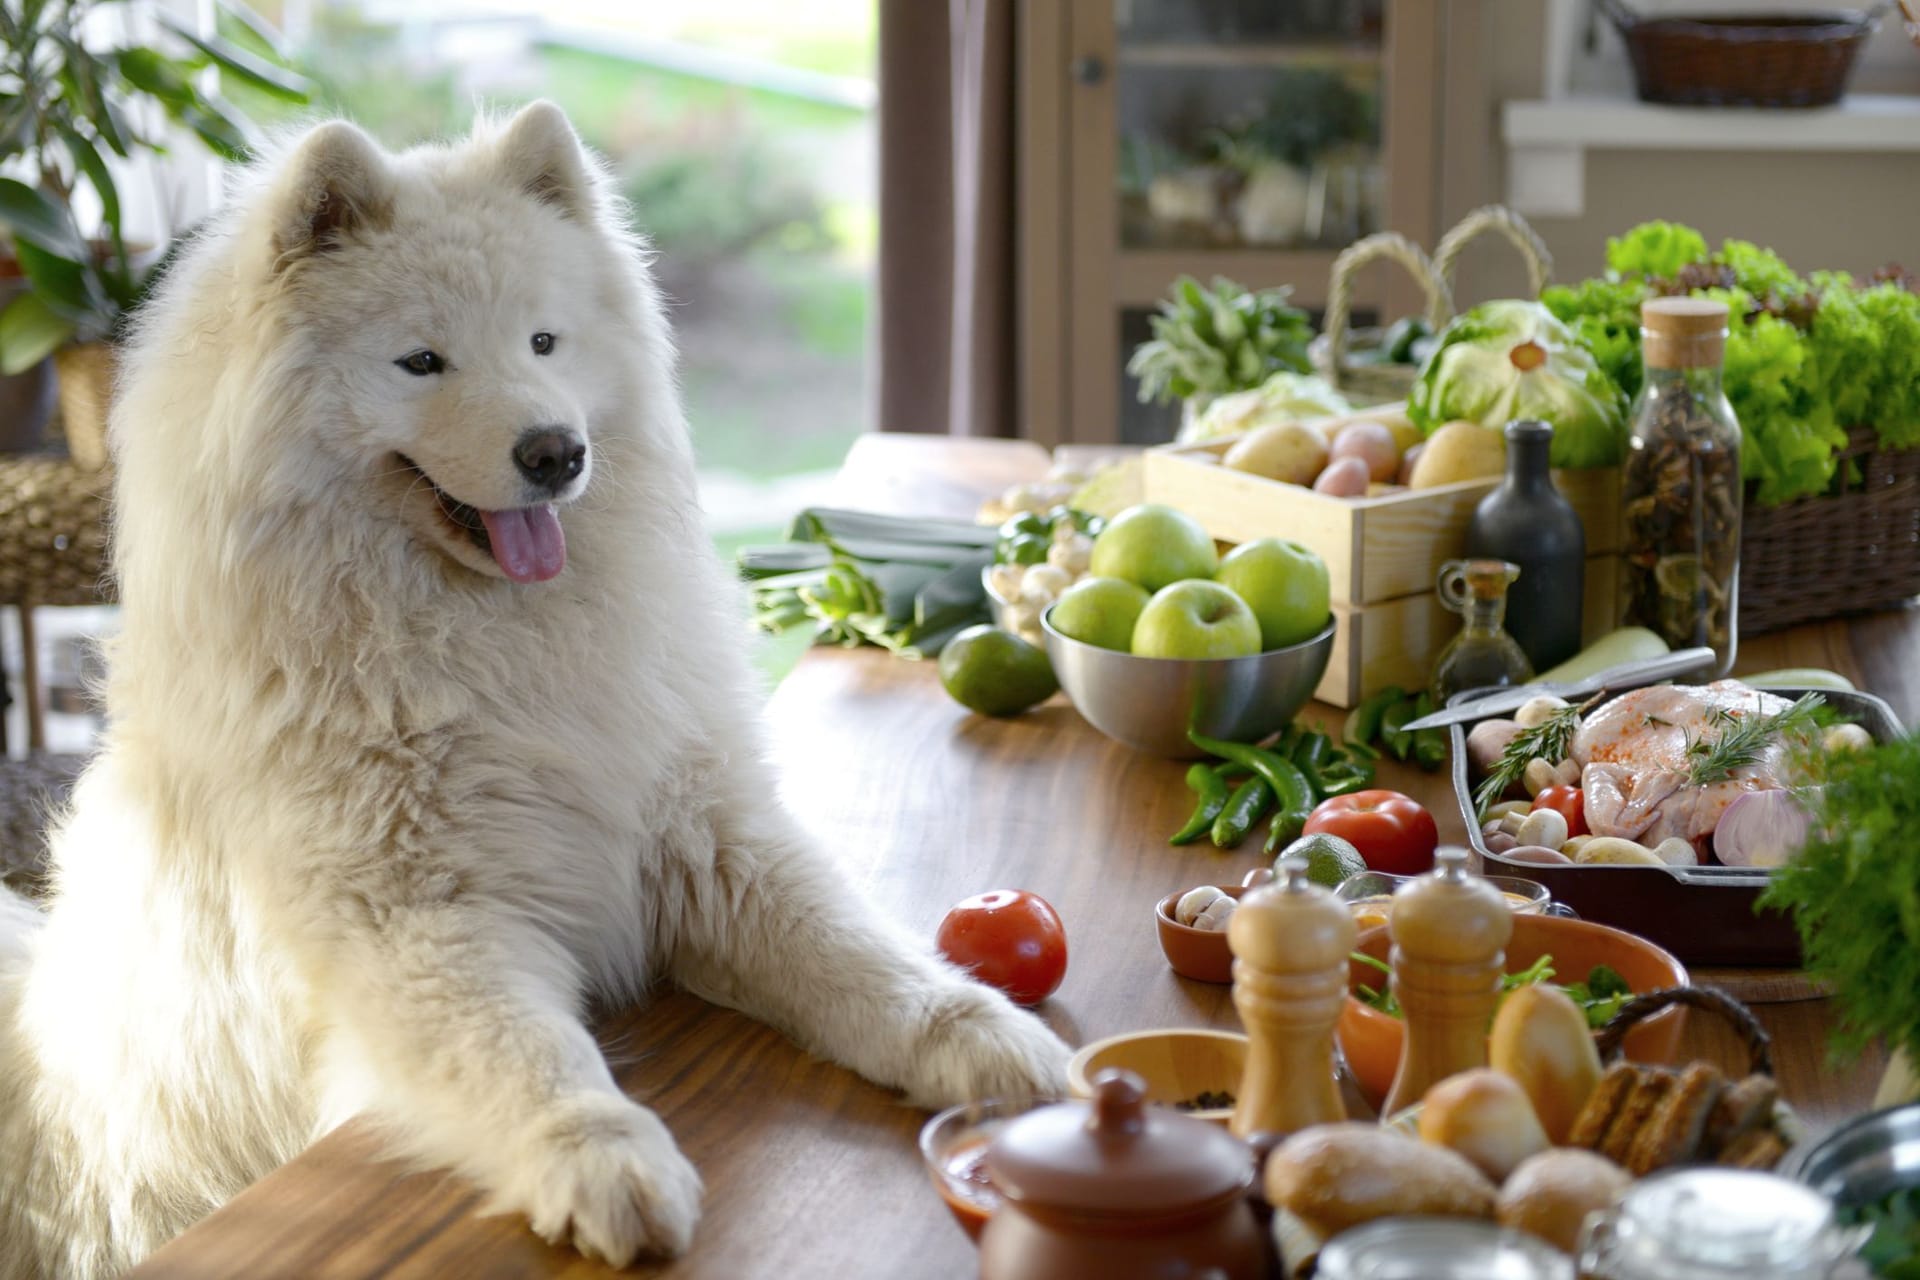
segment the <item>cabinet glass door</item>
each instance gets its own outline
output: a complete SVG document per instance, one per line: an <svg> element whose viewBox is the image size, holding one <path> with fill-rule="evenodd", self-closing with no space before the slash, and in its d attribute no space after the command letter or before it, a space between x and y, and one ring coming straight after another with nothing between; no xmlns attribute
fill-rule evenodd
<svg viewBox="0 0 1920 1280"><path fill-rule="evenodd" d="M1382 128L1384 0L1114 0L1119 239L1123 250L1339 248L1383 224Z"/></svg>

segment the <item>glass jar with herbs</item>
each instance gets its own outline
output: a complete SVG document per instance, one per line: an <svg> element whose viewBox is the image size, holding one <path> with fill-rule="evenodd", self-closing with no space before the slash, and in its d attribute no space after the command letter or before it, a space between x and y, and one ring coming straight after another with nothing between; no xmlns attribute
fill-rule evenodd
<svg viewBox="0 0 1920 1280"><path fill-rule="evenodd" d="M1715 650L1717 675L1730 671L1736 652L1737 579L1742 507L1740 429L1722 388L1722 362L1727 331L1728 307L1710 299L1672 297L1647 300L1642 307L1642 347L1646 379L1633 407L1631 436L1622 480L1625 623L1650 628L1675 648L1705 646Z"/></svg>

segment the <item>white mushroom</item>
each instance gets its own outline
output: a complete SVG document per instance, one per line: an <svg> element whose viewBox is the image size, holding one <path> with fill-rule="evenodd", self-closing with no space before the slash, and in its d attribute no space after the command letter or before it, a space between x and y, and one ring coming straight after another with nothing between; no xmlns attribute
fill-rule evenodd
<svg viewBox="0 0 1920 1280"><path fill-rule="evenodd" d="M1551 849L1559 849L1570 837L1568 820L1558 811L1548 808L1534 810L1526 819L1514 836L1519 844L1541 846Z"/></svg>
<svg viewBox="0 0 1920 1280"><path fill-rule="evenodd" d="M1556 711L1569 706L1567 700L1551 695L1538 695L1523 703L1513 716L1514 721L1523 728L1536 727L1547 719Z"/></svg>

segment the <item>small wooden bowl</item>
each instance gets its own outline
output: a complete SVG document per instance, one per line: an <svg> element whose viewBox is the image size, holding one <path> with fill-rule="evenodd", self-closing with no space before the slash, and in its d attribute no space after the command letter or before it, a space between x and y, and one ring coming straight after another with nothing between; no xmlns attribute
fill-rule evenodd
<svg viewBox="0 0 1920 1280"><path fill-rule="evenodd" d="M1508 973L1526 969L1543 955L1551 955L1557 982L1580 982L1595 965L1606 964L1617 971L1636 994L1689 984L1686 969L1668 952L1639 936L1588 921L1540 915L1517 915L1505 959ZM1337 1038L1349 1068L1369 1101L1377 1107L1390 1089L1404 1045L1404 1022L1371 1008L1349 994L1338 1023ZM1666 1064L1676 1059L1684 1026L1685 1009L1675 1006L1647 1018L1628 1032L1622 1046L1626 1059L1649 1064ZM1355 949L1384 961L1391 943L1385 925L1362 932ZM1355 960L1351 965L1350 984L1379 988L1388 976Z"/></svg>
<svg viewBox="0 0 1920 1280"><path fill-rule="evenodd" d="M1101 1071L1115 1066L1134 1072L1145 1082L1147 1102L1172 1108L1205 1092L1220 1092L1237 1096L1247 1057L1248 1037L1238 1033L1195 1029L1159 1029L1117 1035L1086 1045L1073 1055L1068 1065L1068 1091L1073 1097L1090 1100L1094 1095L1092 1081ZM1191 1109L1187 1114L1225 1126L1234 1108Z"/></svg>

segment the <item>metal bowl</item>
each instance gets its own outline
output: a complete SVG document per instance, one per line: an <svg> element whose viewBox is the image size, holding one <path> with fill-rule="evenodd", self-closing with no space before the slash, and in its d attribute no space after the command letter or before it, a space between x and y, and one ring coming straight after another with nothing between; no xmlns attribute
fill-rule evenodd
<svg viewBox="0 0 1920 1280"><path fill-rule="evenodd" d="M1051 605L1040 617L1047 651L1060 684L1079 713L1101 732L1143 752L1171 758L1196 758L1205 755L1188 740L1188 730L1233 742L1253 742L1282 729L1311 698L1330 660L1336 629L1332 620L1317 636L1298 644L1245 657L1189 660L1144 657L1101 648L1066 637L1050 624Z"/></svg>
<svg viewBox="0 0 1920 1280"><path fill-rule="evenodd" d="M1792 1153L1781 1171L1846 1207L1874 1202L1897 1191L1920 1184L1920 1102L1873 1112L1844 1124L1820 1142Z"/></svg>

